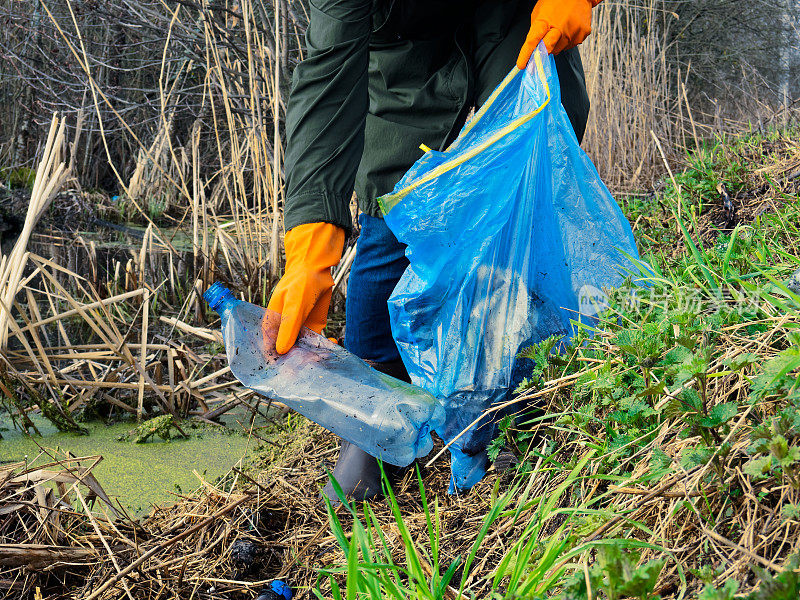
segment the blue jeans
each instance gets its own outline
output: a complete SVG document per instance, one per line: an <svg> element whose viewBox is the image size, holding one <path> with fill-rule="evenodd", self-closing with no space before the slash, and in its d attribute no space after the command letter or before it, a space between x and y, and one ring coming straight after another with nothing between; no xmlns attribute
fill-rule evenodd
<svg viewBox="0 0 800 600"><path fill-rule="evenodd" d="M359 217L361 232L357 242L356 254L349 277L346 302L346 323L344 345L346 349L365 360L381 363L387 363L400 360L400 355L392 336L387 301L409 263L405 256L405 245L398 241L382 219L362 213ZM482 478L488 466L488 460L484 449L493 436L494 426L479 428L479 433L474 432L466 438L472 440L469 455L459 446L451 446L451 459L453 463L453 471L460 474L459 479L451 478L450 493L455 493L459 489L467 489ZM448 430L454 437L472 418L463 422L450 416L451 421L444 429L436 430L439 435Z"/></svg>
<svg viewBox="0 0 800 600"><path fill-rule="evenodd" d="M346 301L346 321L344 347L364 360L382 363L400 360L400 355L392 337L387 302L393 290L409 263L405 256L405 246L398 241L382 219L362 213L359 217L361 232L357 242L356 254L349 276Z"/></svg>

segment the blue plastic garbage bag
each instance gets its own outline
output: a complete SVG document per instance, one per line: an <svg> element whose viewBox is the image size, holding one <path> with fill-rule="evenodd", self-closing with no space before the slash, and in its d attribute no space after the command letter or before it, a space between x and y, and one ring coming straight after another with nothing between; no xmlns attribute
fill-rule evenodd
<svg viewBox="0 0 800 600"><path fill-rule="evenodd" d="M462 130L456 141L445 152L427 151L404 176L393 192L379 199L387 225L404 245L410 264L389 299L392 333L413 382L441 400L446 410L445 423L436 430L445 442L451 442L451 492L469 488L482 478L488 465L486 447L495 434L494 421L483 414L492 404L510 399L517 384L526 373L517 360L519 350L554 334L569 338L573 331L571 320L585 320L597 310L593 301L604 288L619 286L638 255L630 226L585 153L580 148L559 96L560 89L553 60L540 45L523 72L515 68ZM463 430L480 418L479 423L462 434Z"/></svg>

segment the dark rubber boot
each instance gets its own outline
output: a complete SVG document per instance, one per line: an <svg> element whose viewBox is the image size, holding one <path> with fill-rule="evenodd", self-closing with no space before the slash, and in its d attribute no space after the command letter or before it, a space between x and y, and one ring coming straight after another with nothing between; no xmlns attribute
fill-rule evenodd
<svg viewBox="0 0 800 600"><path fill-rule="evenodd" d="M378 497L382 493L380 468L376 459L356 446L343 440L341 444L339 457L333 472L333 478L338 482L346 498L361 501ZM336 505L340 502L331 482L329 481L322 490L326 497Z"/></svg>
<svg viewBox="0 0 800 600"><path fill-rule="evenodd" d="M347 441L342 440L339 455L332 475L340 486L346 497L358 501L373 499L382 495L381 474L377 459ZM375 369L398 379L408 382L409 377L401 360L385 363L375 363L367 361ZM393 482L404 472L404 468L383 463L384 470L390 482ZM341 503L330 481L323 488L324 495L335 505Z"/></svg>

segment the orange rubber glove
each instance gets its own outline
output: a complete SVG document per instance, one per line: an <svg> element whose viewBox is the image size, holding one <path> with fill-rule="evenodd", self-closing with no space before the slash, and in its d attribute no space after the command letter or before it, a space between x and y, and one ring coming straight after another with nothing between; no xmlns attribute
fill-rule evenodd
<svg viewBox="0 0 800 600"><path fill-rule="evenodd" d="M320 222L297 226L286 233L284 240L286 255L285 273L276 286L267 308L282 314L276 342L276 349L279 354L286 354L295 343L300 330L303 325L320 334L326 325L334 281L330 269L340 261L345 241L345 231L334 224Z"/></svg>
<svg viewBox="0 0 800 600"><path fill-rule="evenodd" d="M564 50L577 46L588 36L591 30L591 9L603 0L538 0L533 9L531 16L531 27L517 59L517 67L522 70L526 68L529 59L539 43L543 40L548 52L552 54L558 54Z"/></svg>

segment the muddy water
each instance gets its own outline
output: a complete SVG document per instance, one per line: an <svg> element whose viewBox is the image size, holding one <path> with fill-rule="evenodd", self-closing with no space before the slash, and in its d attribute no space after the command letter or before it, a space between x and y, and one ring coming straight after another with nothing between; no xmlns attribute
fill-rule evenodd
<svg viewBox="0 0 800 600"><path fill-rule="evenodd" d="M145 229L137 226L125 225L118 230L98 226L97 230L73 232L41 231L33 235L29 247L32 252L45 256L72 271L86 278L97 287L103 287L104 282L116 281L121 277L124 282L128 263L132 261L139 277L144 267L148 281L168 281L173 285L190 281L193 262L192 240L185 232L175 229L162 229L160 237L156 236L147 247L145 265L138 265Z"/></svg>
<svg viewBox="0 0 800 600"><path fill-rule="evenodd" d="M0 425L3 438L0 442L0 462L33 461L42 452L36 444L51 450L70 451L76 456L103 455L103 461L94 468L93 473L110 496L117 498L126 509L140 516L145 515L153 504L175 502L175 493L188 492L200 487L200 481L192 472L197 471L205 480L211 483L228 472L231 467L254 458L258 440L236 432L219 427L184 428L191 439L177 438L166 442L159 439L142 444L116 440L119 436L130 431L136 423L120 423L108 426L102 423L91 423L86 426L91 434L87 436L59 433L43 419L35 419L42 436L31 437L10 429L10 424L0 414ZM46 462L48 458L43 456L37 462Z"/></svg>

